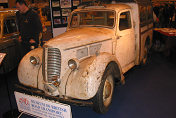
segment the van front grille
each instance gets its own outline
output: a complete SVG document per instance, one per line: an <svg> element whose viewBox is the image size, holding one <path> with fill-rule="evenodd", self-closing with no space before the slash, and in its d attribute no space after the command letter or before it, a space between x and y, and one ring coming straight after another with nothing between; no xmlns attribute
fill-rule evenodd
<svg viewBox="0 0 176 118"><path fill-rule="evenodd" d="M44 50L43 63L43 71L44 79L45 81L50 83L51 82L56 81L52 79L58 79L60 78L61 64L61 54L59 49L57 48L46 48L45 46Z"/></svg>

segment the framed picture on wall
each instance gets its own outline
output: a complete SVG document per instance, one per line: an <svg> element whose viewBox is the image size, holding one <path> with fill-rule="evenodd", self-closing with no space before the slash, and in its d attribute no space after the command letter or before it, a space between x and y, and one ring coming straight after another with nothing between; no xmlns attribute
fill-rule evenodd
<svg viewBox="0 0 176 118"><path fill-rule="evenodd" d="M80 4L80 0L73 0L73 6L78 6Z"/></svg>
<svg viewBox="0 0 176 118"><path fill-rule="evenodd" d="M71 14L71 9L62 9L62 16L69 16L70 12Z"/></svg>
<svg viewBox="0 0 176 118"><path fill-rule="evenodd" d="M52 1L52 7L60 7L60 2L58 1Z"/></svg>
<svg viewBox="0 0 176 118"><path fill-rule="evenodd" d="M61 16L60 11L53 11L53 15L54 17L59 16Z"/></svg>
<svg viewBox="0 0 176 118"><path fill-rule="evenodd" d="M62 8L71 8L72 4L71 6L71 0L60 0L61 9Z"/></svg>
<svg viewBox="0 0 176 118"><path fill-rule="evenodd" d="M61 21L61 19L59 18L54 18L54 25L57 25L62 24Z"/></svg>
<svg viewBox="0 0 176 118"><path fill-rule="evenodd" d="M62 22L63 24L67 24L68 22L67 21L67 17L62 17Z"/></svg>

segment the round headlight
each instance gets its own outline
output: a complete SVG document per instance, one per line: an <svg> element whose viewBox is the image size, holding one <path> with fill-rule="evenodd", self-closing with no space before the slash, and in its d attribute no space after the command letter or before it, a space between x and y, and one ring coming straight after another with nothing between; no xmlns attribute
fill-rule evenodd
<svg viewBox="0 0 176 118"><path fill-rule="evenodd" d="M71 59L68 61L68 65L70 69L75 70L77 67L78 69L78 61L75 59Z"/></svg>
<svg viewBox="0 0 176 118"><path fill-rule="evenodd" d="M30 62L34 65L35 65L39 64L39 61L36 57L32 56L30 58Z"/></svg>

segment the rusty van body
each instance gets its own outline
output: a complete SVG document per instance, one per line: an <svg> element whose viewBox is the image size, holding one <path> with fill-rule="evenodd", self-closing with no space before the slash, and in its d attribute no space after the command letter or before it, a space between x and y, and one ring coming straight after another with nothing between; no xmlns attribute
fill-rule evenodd
<svg viewBox="0 0 176 118"><path fill-rule="evenodd" d="M124 83L124 74L133 67L142 63L145 64L147 60L147 53L151 46L153 29L152 10L150 2L136 2L127 2L111 4L105 4L98 6L82 6L72 12L69 19L67 30L66 32L46 42L43 48L37 48L28 53L20 62L18 70L18 77L21 84L18 87L24 90L23 92L34 95L34 93L37 95L59 101L65 103L73 103L81 105L88 105L92 106L96 112L103 113L107 112L111 102L114 88L115 82Z"/></svg>

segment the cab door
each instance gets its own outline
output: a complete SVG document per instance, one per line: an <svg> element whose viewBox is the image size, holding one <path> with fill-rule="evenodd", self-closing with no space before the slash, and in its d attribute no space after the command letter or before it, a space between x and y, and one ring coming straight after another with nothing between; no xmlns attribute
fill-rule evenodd
<svg viewBox="0 0 176 118"><path fill-rule="evenodd" d="M134 67L135 55L135 37L132 19L131 10L125 10L118 13L118 25L117 30L116 47L116 52L115 54L122 68L122 71L125 72L131 68L133 65Z"/></svg>

